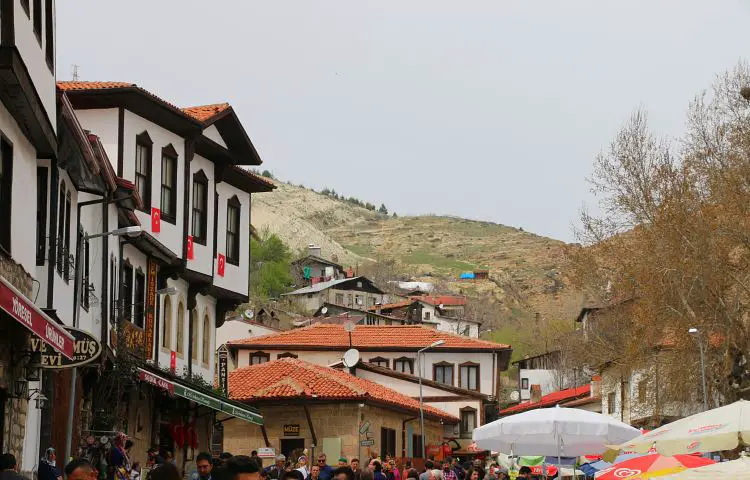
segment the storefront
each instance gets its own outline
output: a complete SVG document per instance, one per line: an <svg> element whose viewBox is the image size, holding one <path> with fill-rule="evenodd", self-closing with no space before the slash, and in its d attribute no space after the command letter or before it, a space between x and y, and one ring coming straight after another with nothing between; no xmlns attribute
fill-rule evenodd
<svg viewBox="0 0 750 480"><path fill-rule="evenodd" d="M138 369L140 384L139 391L141 396L133 405L133 411L128 413L134 425L128 430L141 433L135 438L136 444L135 459L145 458L145 451L151 446L156 446L164 452L169 451L173 453L177 466L186 471L190 471L190 464L198 453L211 450L217 412L225 418L235 418L239 421L256 425L263 425L263 416L256 409L228 399L213 391L208 391L174 375L149 366L145 366Z"/></svg>
<svg viewBox="0 0 750 480"><path fill-rule="evenodd" d="M30 392L28 388L28 380L38 377L38 367L30 365L31 355L28 349L30 337L34 335L66 358L73 358L74 339L64 328L35 306L31 300L33 279L14 261L0 254L0 406L2 410L0 417L0 451L14 454L20 463L23 456L23 448L30 397L35 398L31 405L35 408L39 403L38 392Z"/></svg>

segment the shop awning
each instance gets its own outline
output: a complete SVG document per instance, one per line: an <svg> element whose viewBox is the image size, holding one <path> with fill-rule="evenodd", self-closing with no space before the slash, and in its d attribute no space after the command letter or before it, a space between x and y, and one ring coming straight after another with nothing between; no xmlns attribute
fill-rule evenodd
<svg viewBox="0 0 750 480"><path fill-rule="evenodd" d="M192 401L196 403L227 414L254 424L263 425L263 418L259 411L255 409L221 397L217 395L201 392L189 387L179 380L170 380L143 368L139 368L139 376L141 380L167 392L171 395L179 396Z"/></svg>
<svg viewBox="0 0 750 480"><path fill-rule="evenodd" d="M0 308L26 328L38 336L46 343L68 359L72 360L74 353L74 339L72 335L35 305L4 278L0 276Z"/></svg>

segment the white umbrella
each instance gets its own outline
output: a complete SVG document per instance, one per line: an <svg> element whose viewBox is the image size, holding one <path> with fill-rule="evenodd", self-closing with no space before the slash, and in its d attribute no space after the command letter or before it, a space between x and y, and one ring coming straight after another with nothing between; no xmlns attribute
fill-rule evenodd
<svg viewBox="0 0 750 480"><path fill-rule="evenodd" d="M739 459L727 462L717 463L693 469L690 469L671 475L660 477L660 480L713 480L719 478L723 479L746 480L750 480L750 458L744 457L739 458Z"/></svg>
<svg viewBox="0 0 750 480"><path fill-rule="evenodd" d="M620 449L644 453L653 446L657 452L663 455L687 454L697 452L706 452L726 450L732 450L741 444L750 446L750 401L740 400L732 404L696 414L665 425L620 445Z"/></svg>
<svg viewBox="0 0 750 480"><path fill-rule="evenodd" d="M503 418L477 428L473 432L473 440L483 449L521 455L575 456L604 452L607 445L620 444L636 437L640 434L639 430L605 415L578 409L557 407L533 410Z"/></svg>

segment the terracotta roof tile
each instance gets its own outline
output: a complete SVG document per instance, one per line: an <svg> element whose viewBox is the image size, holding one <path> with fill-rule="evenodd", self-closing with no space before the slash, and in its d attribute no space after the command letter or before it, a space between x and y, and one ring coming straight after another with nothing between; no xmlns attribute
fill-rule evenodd
<svg viewBox="0 0 750 480"><path fill-rule="evenodd" d="M422 296L415 296L411 299L424 302L434 306L442 305L447 306L457 306L466 305L466 297L458 296L445 295L439 296L426 295Z"/></svg>
<svg viewBox="0 0 750 480"><path fill-rule="evenodd" d="M231 400L250 402L261 399L266 400L308 399L341 401L341 400L364 401L370 400L379 404L408 410L415 413L419 413L419 401L374 382L354 376L342 371L292 358L285 358L261 364L240 368L229 373L228 382ZM434 407L424 406L425 416L440 419L448 423L458 423L458 418Z"/></svg>
<svg viewBox="0 0 750 480"><path fill-rule="evenodd" d="M57 81L57 88L63 91L80 90L95 90L119 88L133 87L137 86L135 84L126 82L114 82L106 81L102 82L92 81Z"/></svg>
<svg viewBox="0 0 750 480"><path fill-rule="evenodd" d="M358 325L352 333L352 344L353 348L374 350L383 349L401 349L405 351L414 351L443 339L445 344L434 348L434 350L482 350L493 351L510 349L509 345L486 341L450 333L419 325L382 325L376 326ZM318 323L307 327L264 336L231 341L229 346L248 346L270 348L278 347L288 349L295 347L303 350L307 347L328 348L345 350L349 348L349 335L344 329L343 325Z"/></svg>
<svg viewBox="0 0 750 480"><path fill-rule="evenodd" d="M239 166L232 166L232 171L241 175L249 178L257 182L265 185L273 189L277 188L275 184L269 179L260 175L258 175L246 169Z"/></svg>
<svg viewBox="0 0 750 480"><path fill-rule="evenodd" d="M217 104L205 105L181 108L183 112L201 122L205 122L214 116L231 107L228 103L219 103Z"/></svg>
<svg viewBox="0 0 750 480"><path fill-rule="evenodd" d="M558 391L542 396L540 401L533 403L530 400L499 411L500 415L507 415L519 413L534 409L550 407L572 401L582 397L586 397L590 396L591 388L591 384L582 386Z"/></svg>

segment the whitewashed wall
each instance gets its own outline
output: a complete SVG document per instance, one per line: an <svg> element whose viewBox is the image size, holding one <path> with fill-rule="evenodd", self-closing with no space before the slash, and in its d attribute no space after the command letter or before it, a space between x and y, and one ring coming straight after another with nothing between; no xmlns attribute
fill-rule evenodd
<svg viewBox="0 0 750 480"><path fill-rule="evenodd" d="M215 125L211 125L203 131L203 135L208 138L212 140L227 149L227 146L221 135L219 131Z"/></svg>
<svg viewBox="0 0 750 480"><path fill-rule="evenodd" d="M555 372L553 370L529 369L520 369L520 379L524 378L528 379L528 387L522 390L520 380L518 386L521 392L521 400L530 400L530 389L531 385L540 385L541 387L542 395L546 395L556 390L554 383Z"/></svg>
<svg viewBox="0 0 750 480"><path fill-rule="evenodd" d="M58 316L66 325L71 326L73 322L73 304L72 300L74 295L75 271L73 262L70 266L70 271L69 280L65 282L65 270L63 265L62 273L58 273L57 267L55 267L53 277L54 281L53 302L54 307ZM70 248L69 255L75 256L75 250L77 235L77 227L78 223L77 212L77 192L73 186L74 185L65 171L59 169L58 198L60 186L64 184L67 192L71 192L71 206L70 233L69 244ZM65 239L61 237L58 240L58 250L64 246ZM57 236L57 224L49 234ZM69 261L67 258L63 261ZM58 217L58 225L60 218Z"/></svg>
<svg viewBox="0 0 750 480"><path fill-rule="evenodd" d="M249 322L242 320L227 320L221 327L216 330L217 346L219 346L233 340L237 340L278 333L280 330L268 326L253 322Z"/></svg>
<svg viewBox="0 0 750 480"><path fill-rule="evenodd" d="M107 109L81 109L75 110L75 114L80 123L83 128L98 136L111 163L116 173L117 170L118 148L118 108L111 108Z"/></svg>
<svg viewBox="0 0 750 480"><path fill-rule="evenodd" d="M236 195L241 205L240 232L240 257L238 267L227 262L225 266L225 273L223 277L218 275L218 261L214 262L214 285L244 295L248 295L249 285L249 279L248 275L249 269L250 244L249 237L250 213L250 194L242 191L224 182L216 183L216 189L218 194L217 253L226 255L227 201Z"/></svg>
<svg viewBox="0 0 750 480"><path fill-rule="evenodd" d="M189 194L190 198L189 206L190 210L188 231L190 235L192 231L193 182L192 179L194 174L201 170L204 172L208 179L207 194L207 237L205 246L194 242L194 259L189 261L187 265L189 269L208 275L212 275L214 259L213 253L214 241L213 231L214 219L214 186L215 176L214 163L199 155L195 155L190 165L190 179L189 186L190 190Z"/></svg>

